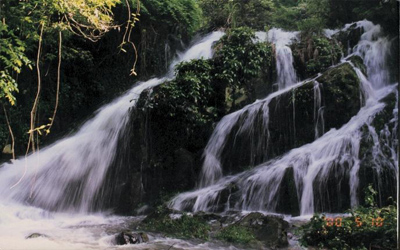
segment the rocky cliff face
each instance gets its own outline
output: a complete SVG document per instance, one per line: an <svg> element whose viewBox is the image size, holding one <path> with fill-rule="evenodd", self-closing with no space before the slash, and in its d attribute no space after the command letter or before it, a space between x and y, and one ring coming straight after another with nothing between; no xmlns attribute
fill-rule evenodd
<svg viewBox="0 0 400 250"><path fill-rule="evenodd" d="M227 97L230 87L213 77L216 69L214 61L204 61L199 60L182 66L177 79L141 93L138 107L131 111L130 126L123 135L113 167L109 168L108 179L120 184L117 192L109 190L104 186L98 195L113 195L105 207L115 208L118 213L131 213L138 204L151 203L163 196L195 188L203 161L203 152L215 126L215 122L232 110L232 99ZM340 63L333 67L327 64L336 63L338 59L335 47L338 43L327 39L320 41L312 41L316 46L309 60L314 60L316 66L315 70L322 70L318 76L308 69L303 70L304 76L316 75L312 79L298 84L288 91L282 91L271 97L251 104L232 114L238 122L227 133L220 159L224 174L236 174L272 159L282 156L291 150L310 143L332 129L339 129L358 113L364 104L365 98L360 87L361 82L353 65L366 74L366 68L361 57L354 56L344 63ZM360 153L360 190L372 182L380 189L380 204L385 204L387 198L395 194L395 180L390 161L384 160L395 155L390 149L394 145L390 145L378 156L374 155L374 143L380 143L383 149L387 143L393 143L384 134L394 135L393 108L397 98L390 96L383 101L388 104L383 111L376 116L373 123L379 133L376 140L371 138L371 130L365 127ZM315 211L341 212L350 207L349 170L339 162L331 168L329 176L336 176L321 183L317 182L312 184L314 191ZM296 183L295 170L287 168L277 189L276 212L299 215L301 194ZM272 79L276 78L273 70L259 72L258 76L252 79L255 84L246 83L245 89L243 102L238 108L255 101L258 96L247 93L259 93L260 87L266 94L272 90ZM233 182L220 191L217 197L214 211L223 211L228 206L240 201L241 191L238 182ZM294 57L306 56L305 42L293 45ZM195 200L187 201L187 210L192 210ZM384 166L382 172L376 171L376 164ZM197 99L194 89L201 93ZM362 199L363 193L356 194ZM295 64L301 64L300 58Z"/></svg>

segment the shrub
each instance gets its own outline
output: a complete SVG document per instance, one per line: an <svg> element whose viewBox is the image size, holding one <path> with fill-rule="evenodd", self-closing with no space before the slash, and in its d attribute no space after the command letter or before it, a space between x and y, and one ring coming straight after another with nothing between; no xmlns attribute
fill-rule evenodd
<svg viewBox="0 0 400 250"><path fill-rule="evenodd" d="M368 249L372 246L378 246L381 248L396 248L396 229L397 219L396 206L392 205L381 208L376 207L374 196L377 194L370 185L366 192L366 206L357 208L350 211L350 216L347 217L327 218L323 215L314 215L310 222L300 228L300 232L302 235L300 239L300 244L304 246L316 246L321 248L334 249Z"/></svg>

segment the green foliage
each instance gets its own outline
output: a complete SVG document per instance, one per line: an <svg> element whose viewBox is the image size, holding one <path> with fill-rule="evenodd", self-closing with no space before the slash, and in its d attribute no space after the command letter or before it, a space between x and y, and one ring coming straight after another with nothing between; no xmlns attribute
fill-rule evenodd
<svg viewBox="0 0 400 250"><path fill-rule="evenodd" d="M252 232L247 228L243 226L237 225L231 225L222 229L217 235L217 239L223 240L228 242L237 243L247 244L248 243L255 240L255 238Z"/></svg>
<svg viewBox="0 0 400 250"><path fill-rule="evenodd" d="M186 33L191 36L199 27L201 22L201 15L202 13L196 1L192 0L171 0L167 1L157 0L140 0L142 12L141 15L146 16L156 25L160 25L170 27L170 31L178 34L182 34ZM133 0L134 4L137 0Z"/></svg>
<svg viewBox="0 0 400 250"><path fill-rule="evenodd" d="M277 5L274 12L273 13L272 18L272 22L271 26L279 28L282 28L286 30L297 30L298 28L298 24L302 19L306 10L305 6L303 5L287 6L281 5Z"/></svg>
<svg viewBox="0 0 400 250"><path fill-rule="evenodd" d="M304 15L301 20L298 24L298 28L302 33L303 35L310 36L314 34L321 34L323 29L326 28L326 24L327 22L330 9L328 4L328 0L305 0L302 4L304 7L305 11Z"/></svg>
<svg viewBox="0 0 400 250"><path fill-rule="evenodd" d="M314 51L313 52L313 57L308 60L306 66L306 75L311 76L323 71L333 65L340 60L341 56L341 49L337 42L333 40L330 40L325 37L313 37L312 42Z"/></svg>
<svg viewBox="0 0 400 250"><path fill-rule="evenodd" d="M171 218L165 206L159 206L156 211L152 218L145 220L143 225L145 230L160 232L162 232L168 236L188 239L191 238L195 238L207 240L209 237L209 233L211 228L206 221L202 219L192 215L184 213L178 218Z"/></svg>
<svg viewBox="0 0 400 250"><path fill-rule="evenodd" d="M204 13L204 24L208 30L223 27L234 28L242 26L248 26L260 30L271 23L271 17L274 5L272 0L251 0L247 1L237 0L201 0L199 3Z"/></svg>
<svg viewBox="0 0 400 250"><path fill-rule="evenodd" d="M385 31L393 35L398 36L398 29L397 25L392 24L398 22L398 1L394 0L386 0L364 1L352 1L332 0L328 0L330 9L328 21L328 25L332 27L342 27L344 24L365 19L372 21L374 23L378 23L382 25Z"/></svg>
<svg viewBox="0 0 400 250"><path fill-rule="evenodd" d="M395 205L391 205L381 208L376 207L375 201L375 197L377 193L370 185L366 191L366 207L359 207L350 211L351 215L347 217L342 217L341 221L328 221L324 215L314 215L310 222L300 228L301 237L300 242L303 246L316 246L321 248L334 249L369 249L370 246L377 246L385 248L396 248L396 240L397 210Z"/></svg>
<svg viewBox="0 0 400 250"><path fill-rule="evenodd" d="M242 27L230 30L228 33L219 40L216 46L216 59L217 70L216 77L218 80L234 90L234 92L244 87L247 93L247 94L254 95L253 90L252 79L258 76L261 70L266 68L272 64L272 47L267 43L254 43L255 35L254 31L252 29L245 27Z"/></svg>
<svg viewBox="0 0 400 250"><path fill-rule="evenodd" d="M13 30L9 30L8 25L2 22L0 22L0 87L0 100L6 98L13 106L15 103L15 99L14 92L18 92L18 86L15 78L17 74L20 74L23 66L27 66L31 68L31 63L25 54L26 44L21 40L14 34Z"/></svg>
<svg viewBox="0 0 400 250"><path fill-rule="evenodd" d="M267 65L272 63L272 49L270 45L266 43L254 43L255 36L254 31L249 28L241 28L233 29L218 42L216 46L216 54L213 59L205 60L201 59L179 64L176 68L176 78L159 86L153 93L150 100L144 107L153 109L156 116L163 119L172 120L176 123L184 124L184 128L185 134L191 134L199 128L205 125L215 121L218 115L218 110L224 109L225 93L225 88L237 89L242 88L246 89L247 93L254 91L252 84L252 79L259 76L260 72Z"/></svg>
<svg viewBox="0 0 400 250"><path fill-rule="evenodd" d="M177 72L176 77L174 80L167 82L160 86L160 90L153 97L151 107L158 111L161 116L167 115L174 119L184 119L186 126L190 129L194 129L196 126L203 125L211 121L215 118L215 114L212 109L209 109L209 100L213 94L213 90L211 84L211 61L199 59L179 64L176 68ZM167 114L163 112L168 111Z"/></svg>

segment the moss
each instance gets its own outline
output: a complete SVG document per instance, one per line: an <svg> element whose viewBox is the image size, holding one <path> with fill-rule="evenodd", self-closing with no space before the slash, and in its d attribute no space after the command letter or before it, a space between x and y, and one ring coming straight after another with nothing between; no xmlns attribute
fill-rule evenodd
<svg viewBox="0 0 400 250"><path fill-rule="evenodd" d="M362 58L356 55L354 55L350 57L349 60L353 63L355 67L359 68L364 75L367 76L367 73L366 66L365 66L363 61Z"/></svg>
<svg viewBox="0 0 400 250"><path fill-rule="evenodd" d="M255 237L251 231L246 227L238 225L230 225L221 230L217 235L216 238L222 240L233 243L239 243L246 244L252 242L250 241L255 241Z"/></svg>
<svg viewBox="0 0 400 250"><path fill-rule="evenodd" d="M390 197L396 197L396 176L391 148L395 148L395 152L399 150L397 148L396 139L389 143L386 140L384 136L379 136L379 145L375 145L367 126L361 127L362 137L360 144L359 158L361 159L359 176L360 180L360 189L366 188L366 183L372 183L374 188L379 191L376 202L381 206L391 204ZM377 134L380 135L382 130L387 129L385 133L389 132L392 137L395 123L391 122L393 116L393 110L396 106L396 95L391 93L380 101L386 104L383 110L376 114L371 123ZM381 153L378 154L374 151L376 146L379 146ZM359 193L362 200L363 200L363 194Z"/></svg>
<svg viewBox="0 0 400 250"><path fill-rule="evenodd" d="M377 132L381 131L388 122L392 119L393 115L393 109L395 108L396 102L396 93L392 93L387 96L380 101L384 103L385 103L385 107L381 112L376 115L372 123L373 127L375 128Z"/></svg>
<svg viewBox="0 0 400 250"><path fill-rule="evenodd" d="M325 112L325 128L339 128L350 120L351 117L358 113L361 106L360 101L360 81L355 71L349 63L342 63L340 66L330 69L321 76L316 79L318 82L322 84L322 95L324 96L323 105L326 107Z"/></svg>
<svg viewBox="0 0 400 250"><path fill-rule="evenodd" d="M319 36L314 36L310 37L306 36L304 39L297 43L295 43L291 46L292 48L294 59L294 66L297 72L300 76L300 78L305 79L325 70L331 66L339 62L342 55L342 47L337 40L333 39L329 39L325 37Z"/></svg>
<svg viewBox="0 0 400 250"><path fill-rule="evenodd" d="M209 237L209 233L211 228L207 221L198 216L194 216L184 213L180 217L175 219L171 218L169 214L170 210L169 210L164 206L159 206L155 212L143 221L142 228L149 231L157 232L161 232L168 236L187 239L194 238L202 239L207 240Z"/></svg>

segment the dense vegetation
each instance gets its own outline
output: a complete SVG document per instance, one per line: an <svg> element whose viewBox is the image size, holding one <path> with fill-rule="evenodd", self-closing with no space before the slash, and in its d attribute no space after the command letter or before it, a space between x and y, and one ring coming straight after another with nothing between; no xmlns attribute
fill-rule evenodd
<svg viewBox="0 0 400 250"><path fill-rule="evenodd" d="M61 7L62 1L52 1L42 0L25 2L8 0L1 2L0 15L2 19L0 31L1 41L0 51L1 87L0 96L2 104L6 110L15 141L15 151L18 156L24 153L27 147L30 127L30 115L37 92L39 79L41 87L34 117L34 128L45 127L30 134L39 136L38 143L48 143L75 128L102 103L107 101L124 91L139 79L146 78L150 75L164 73L177 48L182 50L181 41L187 42L201 24L201 10L193 0L162 1L140 1L139 7L137 1L68 1L68 5ZM0 140L1 148L12 143L5 115L1 115ZM59 103L54 121L48 120L53 116L57 95L59 84ZM45 134L49 123L53 124L49 136L41 136L37 133ZM83 10L77 9L78 5L84 6ZM40 40L40 54L37 52ZM68 20L73 17L74 21Z"/></svg>
<svg viewBox="0 0 400 250"><path fill-rule="evenodd" d="M389 34L396 34L390 18L396 13L396 1L370 1L361 5L354 1L349 2L332 0L305 0L301 1L287 0L283 1L273 0L230 1L188 0L160 1L156 0L130 1L109 0L105 1L60 1L52 0L20 1L8 0L1 3L0 44L0 97L3 104L0 133L0 143L2 148L15 139L15 152L19 155L25 152L29 136L39 133L50 132L50 123L54 132L47 136L39 138L39 143L51 141L75 127L97 107L117 94L125 90L136 81L165 71L176 50L182 49L180 40L187 41L199 30L211 30L219 28L232 28L245 26L260 30L278 27L293 30L301 30L307 36L320 33L322 28L328 27L335 28L347 23L365 18L380 23ZM249 79L258 72L258 68L249 68L249 71L238 71L242 65L220 61L221 72L218 76L231 85L233 97L238 92L237 85L247 85L239 91L248 95L251 88ZM309 64L304 74L309 75L317 72L320 67L334 60L337 53L323 55L327 41L322 38L312 37L314 46L322 49L322 59ZM218 52L226 60L240 60L240 47L229 51L223 49ZM58 102L57 113L53 119L56 102ZM11 137L6 117L13 132ZM239 58L229 58L228 53ZM33 109L33 125L30 114ZM255 50L253 57L260 56ZM242 44L246 48L251 44ZM38 92L39 81L41 86ZM38 98L35 104L36 94Z"/></svg>
<svg viewBox="0 0 400 250"><path fill-rule="evenodd" d="M375 201L377 193L370 185L366 191L365 200L366 204L350 211L350 216L342 217L329 218L324 215L314 215L309 223L300 228L302 236L300 240L301 244L305 246L316 246L320 248L335 249L370 249L376 247L388 249L392 249L396 248L396 239L397 209L395 203L386 207L378 208Z"/></svg>

